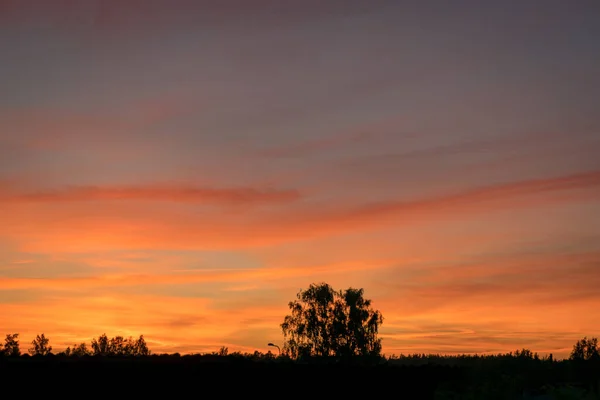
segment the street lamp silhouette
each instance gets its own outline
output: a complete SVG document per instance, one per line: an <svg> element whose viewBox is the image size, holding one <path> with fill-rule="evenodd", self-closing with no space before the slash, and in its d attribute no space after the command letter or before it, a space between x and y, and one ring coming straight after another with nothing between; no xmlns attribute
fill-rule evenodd
<svg viewBox="0 0 600 400"><path fill-rule="evenodd" d="M279 355L281 354L281 351L279 346L272 343L268 343L268 346L275 347L278 349Z"/></svg>

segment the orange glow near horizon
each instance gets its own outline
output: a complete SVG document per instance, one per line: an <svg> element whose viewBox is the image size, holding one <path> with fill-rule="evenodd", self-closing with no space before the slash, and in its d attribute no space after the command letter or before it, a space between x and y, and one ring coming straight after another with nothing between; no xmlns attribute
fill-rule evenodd
<svg viewBox="0 0 600 400"><path fill-rule="evenodd" d="M214 249L193 250L186 246L164 251L141 229L128 231L130 241L119 240L124 229L114 224L115 237L110 237L111 221L97 219L107 236L77 234L78 218L71 227L67 218L74 210L64 209L65 216L52 215L64 222L59 235L49 235L55 225L44 220L43 204L36 225L21 225L20 236L12 231L12 260L5 260L4 276L0 283L3 305L0 325L21 334L23 344L42 331L51 338L56 350L103 334L130 336L144 335L154 352L209 352L226 345L231 351L267 351L263 344L281 341L280 324L287 312L287 302L294 299L297 291L313 282L325 281L337 288L364 286L366 295L385 316L381 331L386 355L415 352L458 353L499 353L522 347L565 357L581 332L593 332L597 328L587 315L600 303L595 290L600 283L600 275L594 274L600 262L600 251L594 247L570 248L550 236L542 243L530 243L529 250L509 249L525 241L515 236L542 229L556 232L561 220L540 220L548 213L568 212L569 204L549 202L531 209L517 201L511 209L482 217L480 209L469 218L440 219L442 213L430 218L413 217L397 227L384 220L378 228L368 221L369 229L326 236L298 233L289 237L281 236L268 243L269 233L259 242L234 242L241 249L234 252L223 250L217 239ZM522 221L523 226L516 226L506 220L507 212ZM177 237L162 236L161 243L177 243ZM594 205L584 196L580 207ZM86 229L93 231L96 223L89 219ZM30 215L37 215L34 207L29 206ZM126 249L119 250L116 246L120 241ZM7 213L17 219L23 214ZM479 233L470 237L469 228ZM457 228L466 232L456 236ZM9 238L8 228L1 233Z"/></svg>

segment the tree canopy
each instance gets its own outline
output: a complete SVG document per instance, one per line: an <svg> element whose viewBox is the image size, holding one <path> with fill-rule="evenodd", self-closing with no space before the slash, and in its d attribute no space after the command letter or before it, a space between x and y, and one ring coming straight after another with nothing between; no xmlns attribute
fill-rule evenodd
<svg viewBox="0 0 600 400"><path fill-rule="evenodd" d="M570 356L571 360L581 360L600 359L600 348L598 344L598 339L594 337L590 338L585 337L582 339L578 340L574 346Z"/></svg>
<svg viewBox="0 0 600 400"><path fill-rule="evenodd" d="M18 332L13 334L7 334L5 338L3 353L8 356L20 356L21 354L20 347L18 338L19 336Z"/></svg>
<svg viewBox="0 0 600 400"><path fill-rule="evenodd" d="M46 337L44 333L40 334L42 335L37 335L35 339L31 342L32 346L29 350L29 354L34 355L40 355L44 356L50 354L52 350L52 346L49 346L49 338Z"/></svg>
<svg viewBox="0 0 600 400"><path fill-rule="evenodd" d="M281 326L284 337L284 352L294 358L308 356L334 356L338 357L361 356L381 356L381 339L377 338L378 330L383 321L381 313L371 307L371 300L363 298L364 290L360 289L349 288L343 291L336 291L329 285L324 283L310 285L308 289L298 291L297 300L288 303L292 314L286 316Z"/></svg>
<svg viewBox="0 0 600 400"><path fill-rule="evenodd" d="M129 356L145 356L151 355L144 338L141 334L138 339L129 338L125 338L121 336L116 336L112 338L108 338L106 334L102 334L96 339L94 338L91 343L92 353L94 355L106 355ZM87 351L84 347L81 351Z"/></svg>

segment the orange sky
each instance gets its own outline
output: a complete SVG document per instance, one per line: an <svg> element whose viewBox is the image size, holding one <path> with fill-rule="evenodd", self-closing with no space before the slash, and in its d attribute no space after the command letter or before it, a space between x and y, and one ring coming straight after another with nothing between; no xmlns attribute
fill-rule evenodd
<svg viewBox="0 0 600 400"><path fill-rule="evenodd" d="M569 9L552 0L544 10L525 7L517 11L488 6L431 9L387 0L332 2L282 2L278 7L227 0L221 3L151 0L143 3L87 0L76 3L0 1L0 50L5 56L0 71L6 79L0 102L0 335L19 332L23 351L36 334L45 333L56 351L103 334L145 337L153 352L208 352L226 346L231 351L268 351L267 342L282 343L280 324L297 292L312 283L327 282L337 289L360 286L385 318L380 331L384 353L499 353L523 348L564 358L578 338L600 335L600 321L592 317L600 305L600 89L600 57L589 39L598 29L592 9Z"/></svg>

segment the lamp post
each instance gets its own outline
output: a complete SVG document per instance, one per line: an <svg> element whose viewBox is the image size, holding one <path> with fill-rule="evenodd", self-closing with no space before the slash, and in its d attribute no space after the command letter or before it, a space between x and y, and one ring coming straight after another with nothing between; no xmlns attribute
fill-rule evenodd
<svg viewBox="0 0 600 400"><path fill-rule="evenodd" d="M278 349L278 354L281 355L281 351L279 346L275 344L271 343L268 343L268 346L275 347Z"/></svg>

